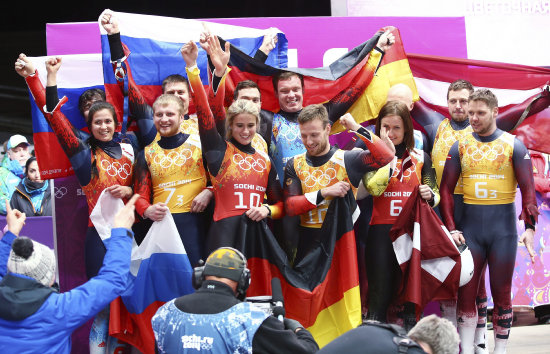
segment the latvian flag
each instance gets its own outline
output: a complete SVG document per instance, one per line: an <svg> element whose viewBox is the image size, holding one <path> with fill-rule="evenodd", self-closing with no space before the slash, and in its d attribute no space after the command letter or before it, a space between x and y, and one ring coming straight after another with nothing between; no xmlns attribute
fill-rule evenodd
<svg viewBox="0 0 550 354"><path fill-rule="evenodd" d="M395 254L403 274L398 301L402 302L411 302L416 304L417 316L421 313L424 307L428 302L455 298L458 291L461 267L460 254L448 231L428 203L422 199L416 186L390 232L390 237L392 241Z"/></svg>
<svg viewBox="0 0 550 354"><path fill-rule="evenodd" d="M475 88L487 88L492 90L498 98L499 106L499 114L497 118L497 125L502 129L508 131L517 136L525 144L528 149L550 153L550 141L547 137L547 133L550 129L550 109L546 109L550 104L550 93L547 86L550 81L550 68L539 67L483 61L413 54L407 54L410 67L414 76L420 99L416 104L424 105L448 117L447 99L447 90L450 83L458 79L463 79L471 82ZM535 98L542 96L530 106L529 117L521 122L517 122L523 112ZM504 112L515 118L505 121L498 121Z"/></svg>

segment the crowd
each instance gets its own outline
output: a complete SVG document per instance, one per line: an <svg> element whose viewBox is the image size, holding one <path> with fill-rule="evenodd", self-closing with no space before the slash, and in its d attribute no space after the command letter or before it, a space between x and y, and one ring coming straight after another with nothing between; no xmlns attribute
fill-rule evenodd
<svg viewBox="0 0 550 354"><path fill-rule="evenodd" d="M25 79L32 94L71 163L92 212L103 190L128 203L116 217L111 237L105 242L89 219L85 247L87 283L62 295L54 290L55 260L51 249L18 235L27 216L51 214L49 182L41 180L37 160L29 155L27 139L19 135L10 137L0 171L3 213L7 213L8 231L2 240L0 268L7 264L0 287L0 349L14 342L18 352L69 352L69 334L86 320L108 310L107 304L123 291L129 271L134 205L138 223L151 224L171 214L192 266L196 266L194 281L198 291L167 302L152 319L158 352L186 352L195 349L212 352L314 352L319 349L310 333L299 323L287 317L283 322L243 301L250 279L246 257L241 251L236 228L242 215L276 229L279 221L295 227L299 242L288 254L296 265L320 245L322 225L332 200L366 189L372 202L360 204L364 214L371 215L368 228L357 232L365 240L365 264L368 281L368 301L364 324L327 345L321 352L352 351L379 343L374 352L408 349L412 352L459 353L457 325L462 353L486 352L486 298L483 275L488 264L495 307L493 314L496 353L504 353L513 317L510 293L517 243L514 201L517 184L522 192L522 218L526 229L521 237L534 261L533 241L538 215L531 157L521 141L499 128L497 97L487 89L475 90L469 82L458 79L449 86L447 97L450 119L414 103L411 88L401 83L391 88L374 126L360 126L351 115L335 110L332 102L302 106L307 89L301 75L288 71L274 77L273 86L281 110L275 113L261 110L262 91L250 79L236 84L232 105L224 107L225 82L229 71L230 46L205 30L198 45L189 41L180 49L187 76L169 75L162 84L163 93L149 106L133 79L127 58L131 54L121 41L117 19L107 10L99 20L107 33L113 67L119 77L127 76L127 89L121 80L120 91L128 96L128 113L140 128L132 133L119 133L120 118L101 90L85 91L78 104L90 134L75 130L60 110L66 99L57 97L57 74L63 62L59 56L45 61L47 76L45 89L31 61L23 53L16 59L15 70ZM429 316L417 322L418 307L411 303L395 303L403 279L389 234L415 187L422 199L437 210L457 246L467 243L474 260L473 279L442 303L443 320ZM358 138L355 148L347 150L329 144L330 127L337 120ZM393 49L394 37L389 31L376 34L370 61ZM206 51L211 65L210 84L205 90L196 61L200 49ZM394 305L403 305L403 331L389 324L388 309ZM268 35L254 59L264 62L274 44ZM546 93L530 115L548 107L550 99ZM31 350L25 343L31 337L41 338ZM190 96L195 104L196 115L189 115ZM423 127L423 132L413 129L413 119ZM23 290L28 296L25 300L13 294ZM109 316L97 316L95 321L104 321ZM353 98L358 92L343 92Z"/></svg>

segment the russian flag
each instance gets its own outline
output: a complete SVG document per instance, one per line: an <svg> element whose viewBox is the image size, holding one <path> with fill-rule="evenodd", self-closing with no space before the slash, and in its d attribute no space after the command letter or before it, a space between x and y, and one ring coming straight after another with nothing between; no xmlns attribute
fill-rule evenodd
<svg viewBox="0 0 550 354"><path fill-rule="evenodd" d="M58 73L58 94L60 98L65 96L69 99L66 104L61 107L61 111L76 129L87 132L87 128L83 117L78 109L78 99L85 90L93 88L104 88L99 54L79 54L77 55L64 55L61 69ZM41 175L48 179L73 175L73 168L58 142L56 135L55 135L29 92L30 97L34 144ZM47 74L45 67L46 57L34 57L30 58L38 72L39 78L45 88Z"/></svg>
<svg viewBox="0 0 550 354"><path fill-rule="evenodd" d="M154 353L155 340L151 324L151 319L159 307L166 302L194 291L192 284L192 268L172 217L169 213L161 222L154 222L142 243L132 250L131 267L131 285L125 293L111 304L111 312L109 326L109 334L134 346L144 353Z"/></svg>
<svg viewBox="0 0 550 354"><path fill-rule="evenodd" d="M185 76L185 64L178 51L182 44L192 39L197 41L203 29L202 21L114 12L118 19L122 40L132 52L128 60L133 70L133 76L150 105L161 92L161 81L170 74L181 74ZM78 109L78 99L85 90L92 88L105 89L107 96L107 100L115 105L119 119L123 116L123 96L116 82L111 64L107 36L101 32L102 53L88 54L62 55L63 63L58 73L58 91L59 97L67 96L68 102L61 108L61 112L68 118L75 128L87 132L85 121ZM33 123L33 138L38 161L42 175L49 179L68 176L73 174L71 165L61 148L53 132L29 93L31 100L31 111ZM285 35L275 29L261 30L238 26L208 23L210 30L214 33L228 39L243 52L253 55L261 45L264 35L274 31L278 33L278 40L276 48L269 55L266 63L278 67L287 67L287 41ZM45 61L48 57L33 57L32 60L44 86L46 78ZM204 75L202 83L207 84L207 72L206 54L201 49L198 62Z"/></svg>
<svg viewBox="0 0 550 354"><path fill-rule="evenodd" d="M186 77L185 63L179 51L182 45L190 40L198 42L200 35L204 30L203 21L146 15L112 12L118 20L122 43L132 52L127 59L127 64L131 67L133 79L140 89L147 103L151 105L161 93L161 84L163 79L172 74L179 74ZM253 56L260 47L265 34L276 32L278 37L276 47L272 50L267 59L266 64L276 67L287 67L287 40L283 33L275 29L260 30L244 27L207 22L207 26L212 33L226 39L246 54ZM118 113L121 117L124 104L122 92L113 72L107 35L100 25L104 81L108 101L114 103ZM199 55L197 64L201 72L201 78L204 85L208 85L208 66L206 52L199 48ZM195 111L191 101L190 112Z"/></svg>
<svg viewBox="0 0 550 354"><path fill-rule="evenodd" d="M144 353L155 353L155 341L151 323L151 319L159 307L166 302L194 291L192 284L192 268L172 216L169 212L162 221L154 222L140 245L134 244L131 257L130 276L127 289L121 296L111 303L109 325L109 335L120 339L132 345ZM103 191L90 217L102 239L110 238L110 230L113 224L114 216L123 205L121 200L113 197L107 192Z"/></svg>

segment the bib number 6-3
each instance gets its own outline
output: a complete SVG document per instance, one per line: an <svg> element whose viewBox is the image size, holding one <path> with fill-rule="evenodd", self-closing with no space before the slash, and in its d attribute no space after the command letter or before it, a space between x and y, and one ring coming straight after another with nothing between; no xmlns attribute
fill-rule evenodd
<svg viewBox="0 0 550 354"><path fill-rule="evenodd" d="M397 204L399 204L403 201L398 199L396 200L391 200L390 205L390 215L393 216L399 216L402 210L402 207Z"/></svg>

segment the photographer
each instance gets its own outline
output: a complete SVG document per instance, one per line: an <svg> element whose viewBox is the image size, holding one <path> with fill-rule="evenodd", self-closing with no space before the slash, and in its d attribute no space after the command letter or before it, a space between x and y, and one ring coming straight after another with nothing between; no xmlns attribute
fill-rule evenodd
<svg viewBox="0 0 550 354"><path fill-rule="evenodd" d="M258 353L313 353L319 349L311 334L296 321L284 318L284 323L260 310L253 304L240 301L244 297L250 281L250 276L245 257L238 251L232 248L222 247L211 253L204 267L195 268L194 285L199 288L195 293L174 299L160 308L152 319L152 325L156 338L158 353L183 353L196 350L217 353L251 352Z"/></svg>

